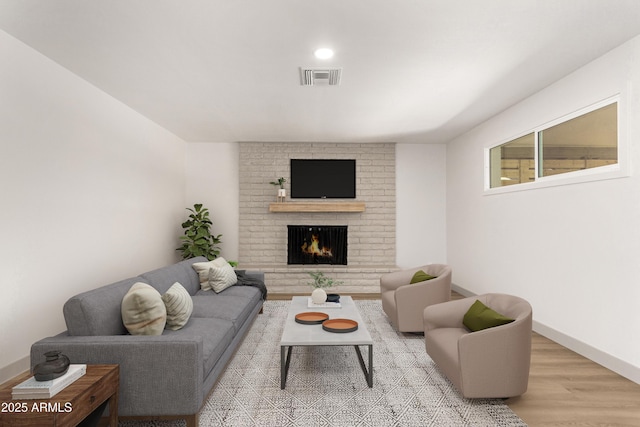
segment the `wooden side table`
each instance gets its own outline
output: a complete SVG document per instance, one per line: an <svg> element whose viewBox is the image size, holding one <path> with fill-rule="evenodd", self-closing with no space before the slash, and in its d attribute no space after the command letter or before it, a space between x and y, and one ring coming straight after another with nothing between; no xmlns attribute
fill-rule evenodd
<svg viewBox="0 0 640 427"><path fill-rule="evenodd" d="M118 427L118 414L119 365L87 365L87 373L50 399L13 400L11 395L12 387L29 378L32 374L26 373L3 384L0 388L0 427L27 426L76 426L91 414L97 408L107 401L109 409L109 426Z"/></svg>

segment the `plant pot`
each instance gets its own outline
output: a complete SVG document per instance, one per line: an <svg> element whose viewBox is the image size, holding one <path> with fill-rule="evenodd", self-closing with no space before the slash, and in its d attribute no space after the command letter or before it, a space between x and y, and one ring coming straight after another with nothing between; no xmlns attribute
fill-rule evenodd
<svg viewBox="0 0 640 427"><path fill-rule="evenodd" d="M284 201L286 197L286 189L282 188L278 190L277 196L278 202L284 202Z"/></svg>
<svg viewBox="0 0 640 427"><path fill-rule="evenodd" d="M311 295L312 302L315 304L321 304L325 302L326 302L327 296L326 292L321 288L315 288Z"/></svg>

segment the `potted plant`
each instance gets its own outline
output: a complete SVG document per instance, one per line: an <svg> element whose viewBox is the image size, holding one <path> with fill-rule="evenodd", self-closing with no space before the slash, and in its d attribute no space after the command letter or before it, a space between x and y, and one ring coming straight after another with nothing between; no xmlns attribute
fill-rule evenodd
<svg viewBox="0 0 640 427"><path fill-rule="evenodd" d="M286 190L284 187L284 183L288 181L283 177L279 177L276 181L271 181L270 184L275 186L279 186L278 193L278 201L284 201L284 200L286 196Z"/></svg>
<svg viewBox="0 0 640 427"><path fill-rule="evenodd" d="M317 271L308 273L314 281L307 283L314 288L311 297L313 303L318 304L324 303L327 299L327 294L325 290L332 287L332 286L342 284L342 281L337 281L332 278L325 276L323 272Z"/></svg>
<svg viewBox="0 0 640 427"><path fill-rule="evenodd" d="M181 224L184 231L184 236L179 237L183 244L175 250L180 251L183 259L194 258L192 257L203 256L210 260L217 258L220 253L221 234L217 235L212 235L210 229L212 222L209 217L209 210L201 204L195 204L193 209L187 208L191 213L188 220Z"/></svg>

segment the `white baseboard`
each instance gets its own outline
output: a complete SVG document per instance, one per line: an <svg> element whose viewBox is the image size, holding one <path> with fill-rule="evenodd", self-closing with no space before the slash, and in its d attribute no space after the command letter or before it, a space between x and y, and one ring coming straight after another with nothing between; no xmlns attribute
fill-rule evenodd
<svg viewBox="0 0 640 427"><path fill-rule="evenodd" d="M18 375L30 370L30 356L25 356L25 357L14 362L4 367L0 368L0 384L1 384L13 378Z"/></svg>
<svg viewBox="0 0 640 427"><path fill-rule="evenodd" d="M465 297L469 297L477 295L459 286L452 283L451 285L451 289L456 292L460 294Z"/></svg>
<svg viewBox="0 0 640 427"><path fill-rule="evenodd" d="M640 368L632 365L611 355L541 323L533 320L533 331L569 349L618 374L640 385ZM466 297L475 296L475 294L452 283L451 287L454 291Z"/></svg>
<svg viewBox="0 0 640 427"><path fill-rule="evenodd" d="M543 336L583 356L608 369L640 385L640 368L630 364L596 348L534 320L533 323L533 330Z"/></svg>

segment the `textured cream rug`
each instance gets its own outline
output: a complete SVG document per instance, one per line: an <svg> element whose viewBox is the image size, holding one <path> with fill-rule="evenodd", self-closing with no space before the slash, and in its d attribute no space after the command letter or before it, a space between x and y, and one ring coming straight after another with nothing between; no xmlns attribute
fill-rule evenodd
<svg viewBox="0 0 640 427"><path fill-rule="evenodd" d="M280 389L280 339L289 304L289 301L266 301L263 315L258 316L247 336L200 413L200 426L301 426L353 426L372 427L395 426L482 426L527 426L500 400L471 400L462 398L425 352L423 336L398 333L392 328L382 310L380 300L355 301L374 341L374 388L368 387L353 347L294 347L285 391ZM162 426L185 425L180 422L153 423L130 423L137 426ZM363 348L363 356L367 359L367 349Z"/></svg>

